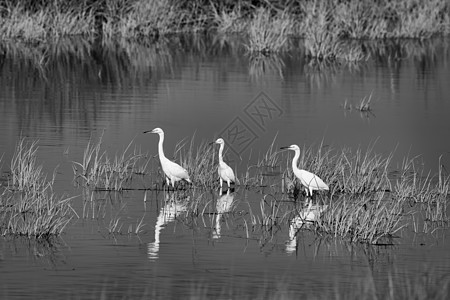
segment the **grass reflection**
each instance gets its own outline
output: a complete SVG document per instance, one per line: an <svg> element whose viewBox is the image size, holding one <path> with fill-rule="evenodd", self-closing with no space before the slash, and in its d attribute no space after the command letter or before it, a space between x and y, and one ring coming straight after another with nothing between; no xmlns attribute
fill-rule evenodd
<svg viewBox="0 0 450 300"><path fill-rule="evenodd" d="M320 88L330 85L338 79L341 73L346 71L358 74L375 63L389 69L393 75L390 87L397 90L399 82L395 79L405 59L413 60L421 85L429 85L426 81L433 76L420 75L439 72L442 68L442 57L447 57L449 49L446 45L445 40L437 39L422 41L412 40L375 42L371 41L354 42L349 46L364 49L364 56L371 60L357 63L338 63L327 60L306 59L299 40L295 45L296 50L288 53L264 55L259 53L246 56L243 48L238 39L221 36L195 35L193 36L175 36L170 38L161 38L156 42L145 44L124 40L100 40L80 38L60 39L56 43L41 44L35 48L23 43L1 42L3 57L0 71L6 76L0 76L0 84L4 89L4 102L11 107L15 107L20 129L32 131L36 129L36 120L45 119L57 128L67 128L66 124L77 122L87 136L90 128L109 111L106 106L111 94L116 94L131 86L140 89L144 89L149 98L158 90L162 81L175 75L188 64L193 67L202 65L204 60L216 62L218 57L223 57L224 61L219 68L209 70L208 77L222 79L213 84L222 85L231 80L236 71L232 66L244 66L241 71L247 74L255 82L276 78L290 82L297 82L299 74L304 77L311 87ZM92 98L93 88L98 92L95 102ZM14 105L9 105L8 101L14 101ZM35 101L24 101L31 98ZM120 101L113 101L119 105Z"/></svg>

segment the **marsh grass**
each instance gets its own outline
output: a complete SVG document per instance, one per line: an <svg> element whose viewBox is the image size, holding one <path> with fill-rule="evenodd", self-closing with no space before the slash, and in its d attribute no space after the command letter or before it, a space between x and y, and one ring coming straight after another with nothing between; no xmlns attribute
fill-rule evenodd
<svg viewBox="0 0 450 300"><path fill-rule="evenodd" d="M28 142L25 138L21 138L17 144L11 162L10 175L8 181L8 186L2 190L0 197L1 206L0 213L0 229L2 235L12 235L42 238L60 234L73 217L73 210L70 205L72 198L57 196L53 191L53 187L55 176L55 172L50 182L42 171L42 166L37 165L36 159L38 148L37 141Z"/></svg>
<svg viewBox="0 0 450 300"><path fill-rule="evenodd" d="M450 185L450 176L444 173L442 165L439 165L439 171L437 175L432 176L431 173L424 173L423 169L418 169L416 161L418 157L408 158L410 157L405 157L400 167L392 176L395 183L395 188L393 192L393 196L399 198L405 198L414 203L426 203L437 209L436 214L446 215L446 209L448 200Z"/></svg>
<svg viewBox="0 0 450 300"><path fill-rule="evenodd" d="M194 184L203 188L214 188L219 187L217 183L218 179L217 171L218 161L217 147L206 141L201 141L198 145L195 141L195 135L193 135L190 141L182 140L176 144L173 157L178 160L188 171Z"/></svg>
<svg viewBox="0 0 450 300"><path fill-rule="evenodd" d="M375 3L365 0L337 1L303 1L299 2L265 1L255 2L242 0L236 2L210 1L206 3L198 0L177 2L165 0L148 1L142 0L114 1L71 1L65 0L53 1L27 2L9 0L2 2L2 19L0 23L0 34L3 38L24 40L28 42L39 43L62 37L80 35L92 38L99 36L106 39L115 38L147 43L162 36L177 33L214 31L220 34L238 34L249 36L247 47L249 51L266 53L284 51L287 39L292 35L305 38L305 45L310 56L324 59L338 57L349 59L359 59L361 51L356 48L349 52L343 48L341 42L345 39L428 38L438 35L444 35L450 32L449 3L444 0L434 0L424 3L417 0L388 1L384 0Z"/></svg>
<svg viewBox="0 0 450 300"><path fill-rule="evenodd" d="M339 172L336 176L335 188L344 193L355 194L370 193L382 191L391 191L391 184L388 175L391 161L393 157L393 152L386 157L383 157L379 154L373 153L373 145L370 145L365 152L359 148L356 151L353 155L349 149L344 149L336 163L336 168Z"/></svg>
<svg viewBox="0 0 450 300"><path fill-rule="evenodd" d="M260 53L264 54L275 53L286 50L285 46L288 40L288 36L291 32L292 22L289 15L282 13L278 15L272 16L272 12L264 8L260 8L256 10L254 15L248 26L248 43L246 46L247 51L251 53Z"/></svg>
<svg viewBox="0 0 450 300"><path fill-rule="evenodd" d="M402 216L404 203L404 199L390 200L385 193L376 193L372 197L366 196L357 196L346 197L342 196L329 202L327 210L323 213L323 217L317 223L317 230L336 236L346 238L351 242L360 242L372 244L391 244L394 236L399 230L406 226Z"/></svg>
<svg viewBox="0 0 450 300"><path fill-rule="evenodd" d="M327 204L328 208L321 219L314 224L316 232L345 238L352 242L375 244L391 243L397 232L410 224L412 212L407 207L415 206L414 210L422 213L425 221L445 225L448 221L447 212L448 192L450 188L450 180L441 166L438 176L424 175L413 159L405 158L399 169L392 167L393 153L383 156L374 152L375 142L364 149L359 148L354 151L348 149L336 150L324 145L322 141L318 146L302 147L298 166L318 175L329 185L330 190L316 193L315 200ZM241 188L265 194L257 210L249 206L247 217L243 218L242 225L246 230L247 238L256 232L262 234L264 240L270 239L274 231L280 230L297 211L278 198L280 181L297 201L303 188L293 174L291 166L292 158L288 152L278 152L275 137L272 142L253 164L241 166L244 173L239 178ZM81 163L74 163L74 171L77 177L88 183L87 187L100 190L113 186L109 182L120 182L118 190L123 190L137 173L152 176L145 180L152 187L164 186L164 177L159 165L155 159L144 158L137 147L131 152L131 143L114 159L107 159L108 155L101 148L101 138L96 144L89 142ZM199 217L212 202L208 195L212 191L218 189L217 162L217 148L204 141L197 143L194 136L190 139L185 139L176 144L173 159L187 169L194 185L178 185L176 192L178 201L185 201L186 216ZM113 232L120 227L119 219L114 219L107 227ZM92 214L98 216L102 207L91 207ZM128 231L140 231L140 225L134 229L129 227Z"/></svg>
<svg viewBox="0 0 450 300"><path fill-rule="evenodd" d="M37 141L30 142L23 138L19 140L16 146L14 154L12 158L10 168L12 180L12 187L20 191L27 191L35 188L40 189L47 184L42 173L42 166L37 165L36 160L36 154L38 149L37 145Z"/></svg>
<svg viewBox="0 0 450 300"><path fill-rule="evenodd" d="M331 22L333 14L333 12L331 8L327 6L326 2L318 2L318 4L310 5L306 5L306 18L304 22L304 44L307 56L312 58L323 59L334 59L339 51L340 45L339 36L336 30L336 26Z"/></svg>
<svg viewBox="0 0 450 300"><path fill-rule="evenodd" d="M105 150L102 150L102 135L95 144L91 139L88 143L84 152L83 157L81 162L73 161L74 180L77 182L81 179L83 184L95 189L104 190L110 190L119 191L125 188L131 188L132 180L135 175L141 175L145 173L150 159L148 155L144 154L136 146L132 152L132 140L121 153L117 153L113 158L109 157Z"/></svg>
<svg viewBox="0 0 450 300"><path fill-rule="evenodd" d="M343 109L351 111L355 109L361 113L361 116L366 116L367 118L370 116L374 116L373 111L372 113L372 108L371 104L373 92L372 94L371 92L369 96L365 96L359 100L361 101L355 105L349 102L347 98L342 105Z"/></svg>
<svg viewBox="0 0 450 300"><path fill-rule="evenodd" d="M318 2L318 4L307 6L307 15L302 26L304 27L304 44L306 56L311 59L322 61L335 61L337 60L347 62L360 62L368 59L368 56L364 52L360 44L348 41L342 39L340 29L334 18L335 18L335 11L334 7L329 7L326 3L328 2Z"/></svg>
<svg viewBox="0 0 450 300"><path fill-rule="evenodd" d="M155 37L161 34L181 32L184 24L188 23L188 15L181 11L177 11L176 6L165 0L159 0L155 1L135 1L130 5L122 5L117 2L110 1L110 6L105 17L107 21L103 23L103 34L109 38L119 37L138 40Z"/></svg>
<svg viewBox="0 0 450 300"><path fill-rule="evenodd" d="M6 8L1 12L4 14L0 23L0 36L7 39L18 39L27 42L42 42L48 39L57 39L64 36L73 35L79 35L92 36L94 25L94 16L91 11L78 7L62 8L58 6L56 1L47 6L37 7L33 10L26 7L20 2L13 3L9 1L5 1Z"/></svg>
<svg viewBox="0 0 450 300"><path fill-rule="evenodd" d="M215 24L215 28L219 34L223 34L244 33L247 26L247 23L244 18L244 12L245 8L242 8L241 3L243 2L239 1L238 4L232 9L220 8L217 4L211 1L211 10L213 18Z"/></svg>
<svg viewBox="0 0 450 300"><path fill-rule="evenodd" d="M302 148L299 163L300 167L319 175L331 187L329 192L324 191L316 193L316 200L329 206L327 210L315 224L315 231L345 238L352 242L360 242L372 244L379 244L392 243L393 239L400 230L407 226L417 227L417 218L421 218L426 222L442 226L447 226L449 220L447 214L447 205L449 198L449 176L444 174L442 167L437 175L424 174L417 166L414 159L405 158L399 170L395 170L392 164L393 152L386 156L374 153L372 144L366 150L358 149L354 152L347 148L338 153L329 148L325 152L322 144L315 148ZM293 174L290 166L292 161L289 154L286 159L286 166L282 175L282 183L295 200L299 199L300 192L304 189Z"/></svg>

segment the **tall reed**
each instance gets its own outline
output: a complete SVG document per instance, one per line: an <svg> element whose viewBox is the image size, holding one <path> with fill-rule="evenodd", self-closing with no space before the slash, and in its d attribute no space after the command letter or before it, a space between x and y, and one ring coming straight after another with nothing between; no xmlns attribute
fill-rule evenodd
<svg viewBox="0 0 450 300"><path fill-rule="evenodd" d="M90 139L87 145L81 162L73 161L73 169L75 181L82 179L83 184L95 189L113 190L118 191L131 187L132 180L134 175L144 173L150 159L137 148L135 147L133 152L130 150L132 146L133 140L127 146L120 154L116 154L113 158L109 157L105 150L102 151L102 135L95 145Z"/></svg>
<svg viewBox="0 0 450 300"><path fill-rule="evenodd" d="M255 11L252 21L251 19L248 29L248 43L246 47L249 52L266 54L274 52L279 52L283 50L288 40L288 36L291 32L292 22L288 14L283 14L272 16L272 12L264 8L260 8Z"/></svg>
<svg viewBox="0 0 450 300"><path fill-rule="evenodd" d="M200 144L196 145L195 140L195 134L189 142L185 141L180 141L176 146L174 152L174 158L176 158L180 161L181 165L185 167L190 175L192 180L196 186L199 186L205 188L213 188L218 186L217 182L218 180L217 170L218 162L217 148L212 144L206 141L201 141Z"/></svg>
<svg viewBox="0 0 450 300"><path fill-rule="evenodd" d="M42 166L37 165L36 158L38 148L36 141L30 142L26 141L25 138L21 138L17 145L11 161L11 178L8 182L8 188L2 190L0 197L1 206L0 213L0 231L2 235L20 235L39 238L55 235L59 235L70 221L73 216L73 210L70 205L71 198L58 196L53 192L54 174L52 180L48 181L42 171Z"/></svg>
<svg viewBox="0 0 450 300"><path fill-rule="evenodd" d="M0 36L7 39L16 39L39 43L67 36L83 35L92 38L98 36L108 39L115 38L133 40L146 43L163 35L184 32L214 31L220 34L229 33L239 33L250 37L247 47L252 51L265 52L276 52L282 50L289 34L306 38L306 46L311 56L325 58L339 55L346 56L340 45L341 38L362 39L401 38L428 38L439 34L444 35L450 32L449 2L445 0L432 0L425 3L418 0L380 1L357 0L343 1L334 0L326 1L256 1L243 0L235 2L231 1L171 1L167 0L87 1L78 0L38 1L21 1L7 0L2 2L2 19L0 23Z"/></svg>

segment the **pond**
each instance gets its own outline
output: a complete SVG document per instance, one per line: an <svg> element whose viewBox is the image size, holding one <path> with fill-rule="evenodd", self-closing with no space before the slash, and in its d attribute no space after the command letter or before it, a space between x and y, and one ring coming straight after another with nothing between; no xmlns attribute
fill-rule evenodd
<svg viewBox="0 0 450 300"><path fill-rule="evenodd" d="M37 160L50 179L55 173L54 192L71 198L74 216L61 236L42 241L25 238L4 237L0 239L0 294L3 299L74 298L179 298L185 296L216 298L333 297L337 294L351 296L355 283L363 290L373 288L379 293L385 292L388 278L405 287L418 275L430 271L437 276L450 272L449 233L445 226L414 222L398 231L392 243L369 245L319 233L305 225L294 236L290 235L289 221L300 202L283 192L281 172L290 167L291 153L277 152L280 147L298 144L302 149L369 150L384 157L392 156L390 167L397 168L411 158L424 177L442 172L447 176L450 163L448 131L450 60L449 41L445 39L394 41L365 44L368 60L357 64L311 63L294 51L278 56L248 56L235 40L199 37L174 37L151 45L139 45L122 42L101 45L81 40L62 41L45 49L25 49L12 44L4 44L0 67L0 147L2 174L6 175L16 146L21 137L38 141ZM165 129L165 155L171 158L179 143L209 143L222 136L226 141L226 160L241 178L250 167L261 162L272 144L277 156L276 170L264 171L264 185L255 190L239 186L229 192L200 188L172 191L156 190L146 177L135 179L132 187L119 192L86 189L74 177L74 162L81 162L88 143L101 139L102 148L112 158L129 147L150 156L149 172L157 173L157 135L142 133L156 127ZM275 209L280 219L269 226L255 226ZM201 204L194 208L189 203L196 202Z"/></svg>

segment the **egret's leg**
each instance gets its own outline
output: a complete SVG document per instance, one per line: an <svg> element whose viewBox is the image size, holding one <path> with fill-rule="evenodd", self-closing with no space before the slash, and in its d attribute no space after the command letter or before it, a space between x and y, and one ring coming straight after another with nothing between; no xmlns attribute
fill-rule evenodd
<svg viewBox="0 0 450 300"><path fill-rule="evenodd" d="M175 190L174 185L175 181L173 177L171 177L171 182L173 190Z"/></svg>
<svg viewBox="0 0 450 300"><path fill-rule="evenodd" d="M231 183L229 179L227 181L228 189L232 188L231 187Z"/></svg>
<svg viewBox="0 0 450 300"><path fill-rule="evenodd" d="M169 177L166 177L166 180L168 191L170 187L170 181Z"/></svg>
<svg viewBox="0 0 450 300"><path fill-rule="evenodd" d="M219 180L220 178L220 189L222 189L223 184L223 180L220 176Z"/></svg>

